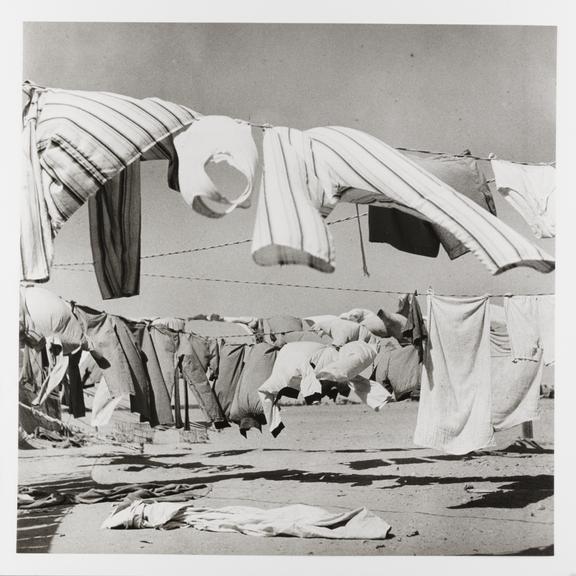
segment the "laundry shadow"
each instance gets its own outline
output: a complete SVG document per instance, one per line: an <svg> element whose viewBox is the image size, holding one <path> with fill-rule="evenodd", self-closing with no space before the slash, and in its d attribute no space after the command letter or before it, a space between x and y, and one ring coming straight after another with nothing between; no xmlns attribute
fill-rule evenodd
<svg viewBox="0 0 576 576"><path fill-rule="evenodd" d="M51 543L63 518L73 506L69 504L42 509L18 510L17 523L17 532L16 553L45 553L49 552Z"/></svg>
<svg viewBox="0 0 576 576"><path fill-rule="evenodd" d="M529 548L516 552L505 553L499 554L475 554L475 556L554 556L554 544L551 545Z"/></svg>
<svg viewBox="0 0 576 576"><path fill-rule="evenodd" d="M380 459L360 460L349 462L348 465L351 469L358 470L364 470L372 468L376 468L393 465L429 464L432 464L438 461L467 461L479 457L480 455L471 454L465 455L453 455L448 454L444 455L435 455L423 457L393 457L385 459Z"/></svg>
<svg viewBox="0 0 576 576"><path fill-rule="evenodd" d="M485 508L523 508L529 504L535 503L554 494L554 481L553 476L547 475L539 475L537 476L523 476L515 479L511 482L499 487L496 491L483 494L481 498L475 499L465 503L448 507L452 509Z"/></svg>

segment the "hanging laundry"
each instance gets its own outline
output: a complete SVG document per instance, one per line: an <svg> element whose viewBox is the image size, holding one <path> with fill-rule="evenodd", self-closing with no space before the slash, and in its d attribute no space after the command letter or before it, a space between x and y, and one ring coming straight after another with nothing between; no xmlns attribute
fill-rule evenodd
<svg viewBox="0 0 576 576"><path fill-rule="evenodd" d="M70 356L65 356L60 352L55 356L53 364L50 367L47 377L42 384L36 398L32 401L32 405L43 405L52 391L56 389L62 382L66 375L66 372L68 368Z"/></svg>
<svg viewBox="0 0 576 576"><path fill-rule="evenodd" d="M73 415L74 418L80 418L86 416L86 411L84 399L83 383L81 377L79 367L79 363L81 355L81 350L75 353L70 355L66 378L67 382L68 394L69 403L68 401L69 412Z"/></svg>
<svg viewBox="0 0 576 576"><path fill-rule="evenodd" d="M392 337L387 345L381 347L374 361L375 368L373 380L384 385L389 385L393 391L396 402L413 396L419 392L421 383L422 363L419 348L410 344L402 346Z"/></svg>
<svg viewBox="0 0 576 576"><path fill-rule="evenodd" d="M525 165L501 160L493 159L491 163L495 178L497 189L508 202L515 208L528 224L537 238L550 238L555 237L555 203L556 171L554 167L549 165Z"/></svg>
<svg viewBox="0 0 576 576"><path fill-rule="evenodd" d="M394 208L370 205L368 209L369 243L386 243L401 251L416 255L434 258L438 256L440 247L440 241L431 223L413 215Z"/></svg>
<svg viewBox="0 0 576 576"><path fill-rule="evenodd" d="M311 323L313 328L331 337L333 346L341 347L349 342L360 341L375 343L378 339L363 325L351 320L346 320L333 316L327 315L323 316L309 317L305 319L309 324Z"/></svg>
<svg viewBox="0 0 576 576"><path fill-rule="evenodd" d="M103 529L120 528L163 528L167 529L188 526L201 530L213 532L233 532L260 537L289 536L305 538L360 539L385 539L391 528L386 522L365 508L358 508L347 512L333 513L318 507L298 504L263 510L254 507L238 506L230 506L217 509L204 508L188 503L145 503L141 500L136 500L127 507L115 509L102 525Z"/></svg>
<svg viewBox="0 0 576 576"><path fill-rule="evenodd" d="M230 410L230 420L238 424L241 434L245 437L248 430L253 427L261 431L261 426L266 423L262 405L258 393L260 386L268 379L272 372L278 350L273 346L266 343L259 343L250 347L246 354L242 374L238 382Z"/></svg>
<svg viewBox="0 0 576 576"><path fill-rule="evenodd" d="M539 418L538 406L543 372L543 359L542 350L538 348L538 354L534 361L514 359L508 334L503 306L490 304L490 339L491 361L492 413L492 425L496 431L507 429Z"/></svg>
<svg viewBox="0 0 576 576"><path fill-rule="evenodd" d="M120 396L112 397L105 379L104 376L96 386L94 397L91 410L91 418L90 425L96 428L104 426L110 421L114 411L123 400L127 399L127 396Z"/></svg>
<svg viewBox="0 0 576 576"><path fill-rule="evenodd" d="M293 341L294 334L300 334L304 329L303 324L301 319L293 316L284 315L280 315L263 319L263 330L267 337L267 341L280 347L284 345L285 343Z"/></svg>
<svg viewBox="0 0 576 576"><path fill-rule="evenodd" d="M424 354L424 346L428 336L427 330L416 293L412 295L407 295L406 298L407 309L406 313L407 321L402 330L402 342L412 344L418 349L420 362L422 362Z"/></svg>
<svg viewBox="0 0 576 576"><path fill-rule="evenodd" d="M394 397L383 385L378 382L370 380L361 376L356 376L351 381L349 385L351 389L358 397L362 402L377 412L389 403L394 400Z"/></svg>
<svg viewBox="0 0 576 576"><path fill-rule="evenodd" d="M325 366L320 370L316 370L316 377L319 379L328 380L334 382L348 382L371 366L376 356L377 352L376 346L363 341L355 341L344 344L339 350L338 359Z"/></svg>
<svg viewBox="0 0 576 576"><path fill-rule="evenodd" d="M545 365L548 366L555 363L555 295L537 295L538 318L538 322L540 337L540 344L543 350L543 360Z"/></svg>
<svg viewBox="0 0 576 576"><path fill-rule="evenodd" d="M230 419L230 409L232 405L238 383L242 374L245 358L245 353L251 349L245 344L232 344L224 342L220 347L219 352L219 358L218 375L214 385L214 391L217 397L219 403L226 418Z"/></svg>
<svg viewBox="0 0 576 576"><path fill-rule="evenodd" d="M370 310L358 308L355 308L347 312L340 314L339 318L356 322L366 327L373 335L380 337L388 337L388 330L384 322L377 314Z"/></svg>
<svg viewBox="0 0 576 576"><path fill-rule="evenodd" d="M252 257L258 265L301 264L326 272L334 271L334 250L332 238L323 220L334 208L337 200L326 194L318 179L311 140L301 131L283 127L265 129L263 140L263 153L264 171L258 204L252 246Z"/></svg>
<svg viewBox="0 0 576 576"><path fill-rule="evenodd" d="M333 201L360 203L384 203L391 207L397 207L444 229L473 252L490 271L495 274L517 266L527 266L543 272L551 272L554 268L554 261L551 257L463 194L459 193L413 161L376 138L360 131L349 128L334 126L310 129L304 135L312 140L313 155L318 176L325 194ZM284 219L281 226L287 227L288 220ZM294 226L294 237L300 237ZM305 247L299 246L300 250L305 251Z"/></svg>
<svg viewBox="0 0 576 576"><path fill-rule="evenodd" d="M174 144L179 160L178 180L181 192L186 202L196 211L206 216L214 218L223 216L239 206L243 208L249 208L258 158L258 153L251 132L251 125L224 116L205 116L174 137ZM221 194L204 169L209 162L218 163L223 161L238 170L245 176L247 182L246 187L233 201ZM224 209L216 212L209 203L219 204Z"/></svg>
<svg viewBox="0 0 576 576"><path fill-rule="evenodd" d="M281 396L296 398L301 393L304 398L316 397L320 398L322 394L321 384L315 374L315 370L320 369L336 361L339 357L339 353L334 347L314 342L293 342L285 344L277 355L272 372L258 390L266 421L269 425L271 434L276 437L284 427L282 423L277 402Z"/></svg>
<svg viewBox="0 0 576 576"><path fill-rule="evenodd" d="M138 295L140 285L141 209L140 186L140 160L135 160L131 165L109 180L104 185L95 195L90 197L88 201L91 246L96 277L103 299L108 299Z"/></svg>
<svg viewBox="0 0 576 576"><path fill-rule="evenodd" d="M533 296L513 296L504 298L504 307L506 318L506 323L510 338L510 343L514 360L532 360L536 361L540 356L540 336L538 320L538 310L537 297Z"/></svg>
<svg viewBox="0 0 576 576"><path fill-rule="evenodd" d="M414 438L415 444L454 454L462 454L493 446L494 439L491 420L490 326L489 297L456 298L428 295L429 339L425 354L418 414Z"/></svg>
<svg viewBox="0 0 576 576"><path fill-rule="evenodd" d="M27 333L40 336L39 344L43 344L41 338L46 341L48 348L53 345L61 346L63 355L70 354L86 345L86 341L83 327L73 314L70 304L48 290L36 285L20 286L20 302L21 324Z"/></svg>

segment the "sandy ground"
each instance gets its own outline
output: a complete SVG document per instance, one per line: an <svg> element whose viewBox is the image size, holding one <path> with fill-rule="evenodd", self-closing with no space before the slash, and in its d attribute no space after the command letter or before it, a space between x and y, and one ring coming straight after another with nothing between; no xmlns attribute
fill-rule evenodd
<svg viewBox="0 0 576 576"><path fill-rule="evenodd" d="M201 483L212 487L209 495L197 501L203 506L247 505L265 508L294 503L317 505L335 511L365 506L386 520L392 527L390 538L379 541L338 541L323 539L270 538L202 532L189 528L173 530L101 530L100 525L113 509L114 503L65 506L18 513L18 552L85 553L280 554L311 555L484 555L553 554L553 400L541 400L541 419L535 423L535 440L546 449L539 454L506 453L459 457L416 447L412 442L418 404L410 401L390 405L379 414L361 405L290 406L282 409L286 428L276 440L267 432L250 431L245 440L235 427L211 434L208 443L189 445L146 445L143 454L121 447L109 446L21 451L19 463L20 484L58 490L79 491L97 484L138 483L151 481ZM505 448L520 436L519 427L497 434L498 448Z"/></svg>

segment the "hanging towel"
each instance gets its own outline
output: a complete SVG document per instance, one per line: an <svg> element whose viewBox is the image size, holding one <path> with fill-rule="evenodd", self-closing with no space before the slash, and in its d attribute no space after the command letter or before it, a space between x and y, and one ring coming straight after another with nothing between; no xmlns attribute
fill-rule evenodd
<svg viewBox="0 0 576 576"><path fill-rule="evenodd" d="M529 360L538 361L540 354L540 342L539 319L537 296L512 296L504 298L504 307L507 327L510 338L510 344L512 351L513 358L516 360Z"/></svg>
<svg viewBox="0 0 576 576"><path fill-rule="evenodd" d="M105 183L102 189L88 200L90 237L95 273L103 300L107 299L133 296L139 294L140 276L140 252L141 210L140 187L140 161L136 160L124 170Z"/></svg>
<svg viewBox="0 0 576 576"><path fill-rule="evenodd" d="M304 134L312 140L313 155L319 179L327 196L342 202L365 203L381 202L393 207L401 206L403 210L425 219L447 231L478 257L483 264L494 274L519 266L528 266L545 273L554 270L554 261L550 256L476 203L446 184L416 163L376 138L360 131L346 127L331 126L309 130Z"/></svg>
<svg viewBox="0 0 576 576"><path fill-rule="evenodd" d="M214 218L223 216L239 206L243 208L249 208L258 157L256 146L252 137L250 125L225 116L205 116L174 137L174 144L179 160L178 180L181 192L186 202L203 215ZM241 172L247 180L246 187L233 201L221 194L204 169L209 162L219 163L223 160ZM208 201L225 208L221 211L216 211L209 205Z"/></svg>
<svg viewBox="0 0 576 576"><path fill-rule="evenodd" d="M538 321L540 340L540 344L543 350L543 361L546 366L554 364L555 360L555 306L555 295L541 295L537 297L538 317Z"/></svg>
<svg viewBox="0 0 576 576"><path fill-rule="evenodd" d="M301 131L283 127L265 129L263 141L263 153L264 171L256 215L252 247L252 257L258 265L301 264L326 272L334 271L334 250L332 238L323 220L332 210L336 202L322 187L318 181L311 140Z"/></svg>
<svg viewBox="0 0 576 576"><path fill-rule="evenodd" d="M490 321L488 297L456 298L428 295L429 338L425 356L417 421L414 437L415 444L454 454L462 454L492 446L494 441L491 418L490 355Z"/></svg>
<svg viewBox="0 0 576 576"><path fill-rule="evenodd" d="M491 319L490 326L492 409L492 423L495 430L504 430L539 418L538 405L542 381L543 367L543 359L542 350L538 349L537 357L532 361L525 360L515 361L512 353L505 320L503 307L491 305L490 310Z"/></svg>
<svg viewBox="0 0 576 576"><path fill-rule="evenodd" d="M515 208L528 224L537 238L550 238L555 236L555 205L556 171L554 167L549 165L525 165L501 160L493 159L491 163L495 178L497 189L508 202Z"/></svg>
<svg viewBox="0 0 576 576"><path fill-rule="evenodd" d="M345 512L333 513L318 507L300 504L295 504L282 507L269 509L241 506L230 506L217 509L204 508L187 503L145 503L141 500L135 500L129 506L116 508L100 527L104 529L117 528L163 528L167 529L189 526L199 530L215 532L233 532L259 537L289 536L305 538L358 539L385 539L391 528L386 522L365 508L359 508Z"/></svg>

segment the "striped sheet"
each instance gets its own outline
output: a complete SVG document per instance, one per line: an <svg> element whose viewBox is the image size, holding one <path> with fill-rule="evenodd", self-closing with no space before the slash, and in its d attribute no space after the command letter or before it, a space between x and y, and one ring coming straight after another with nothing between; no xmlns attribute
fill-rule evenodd
<svg viewBox="0 0 576 576"><path fill-rule="evenodd" d="M342 127L323 127L309 130L304 134L313 140L313 154L320 171L320 180L328 193L337 194L341 201L356 202L392 201L425 218L449 232L469 248L492 273L497 274L516 266L527 266L542 272L551 272L555 266L551 257L511 228L397 151L376 138L358 130Z"/></svg>
<svg viewBox="0 0 576 576"><path fill-rule="evenodd" d="M54 211L51 215L56 229L107 182L137 159L148 160L174 157L173 147L170 142L165 144L163 140L192 123L199 116L188 108L156 98L136 99L112 93L47 89L40 94L36 137L41 166L60 186L50 190Z"/></svg>
<svg viewBox="0 0 576 576"><path fill-rule="evenodd" d="M302 264L326 272L334 271L334 248L332 238L323 220L335 206L335 201L321 185L317 175L311 140L300 130L282 127L266 129L263 140L264 171L257 211L252 246L253 259L259 265Z"/></svg>

